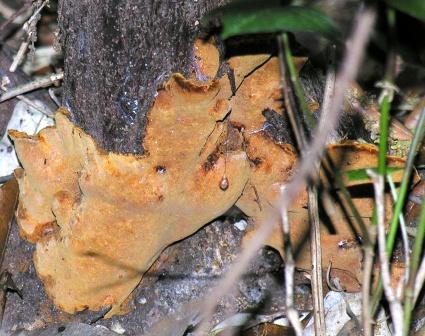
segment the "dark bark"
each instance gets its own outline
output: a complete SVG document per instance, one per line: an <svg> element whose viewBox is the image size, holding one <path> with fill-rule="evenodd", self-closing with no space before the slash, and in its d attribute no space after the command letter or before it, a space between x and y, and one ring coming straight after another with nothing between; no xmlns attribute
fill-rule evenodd
<svg viewBox="0 0 425 336"><path fill-rule="evenodd" d="M176 0L61 0L59 4L59 21L61 32L61 38L65 59L65 73L63 103L71 112L73 121L95 138L104 149L120 152L135 153L143 153L143 138L147 112L152 105L157 88L172 72L190 73L193 56L193 41L199 33L199 21L204 14L222 4L226 0L200 0L196 1Z"/></svg>

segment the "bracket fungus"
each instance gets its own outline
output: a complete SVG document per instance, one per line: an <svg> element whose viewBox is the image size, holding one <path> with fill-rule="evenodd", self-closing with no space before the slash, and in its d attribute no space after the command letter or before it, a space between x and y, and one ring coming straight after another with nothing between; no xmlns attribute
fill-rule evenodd
<svg viewBox="0 0 425 336"><path fill-rule="evenodd" d="M144 143L146 154L141 156L118 154L101 150L91 137L69 120L68 111L62 108L55 115L55 126L44 129L36 137L15 131L10 132L23 168L16 171L20 191L17 218L22 236L37 245L34 260L37 273L43 281L48 294L59 308L70 313L86 309L97 310L112 304L109 316L120 313L120 306L136 287L144 273L165 247L193 233L210 221L224 213L234 204L259 223L271 207L278 191L291 177L296 167L297 157L293 145L277 142L264 131L266 119L262 112L267 109L283 114L278 59L267 55L235 57L228 62L234 73L237 83L231 83L226 75L217 80L208 79L218 68L218 55L206 60L198 70L207 72L207 80L187 79L177 73L161 88L149 114ZM305 198L301 198L291 213L293 241L299 241L308 224L305 208ZM269 243L281 251L280 226L276 223L276 235ZM232 85L237 87L237 92L232 92Z"/></svg>

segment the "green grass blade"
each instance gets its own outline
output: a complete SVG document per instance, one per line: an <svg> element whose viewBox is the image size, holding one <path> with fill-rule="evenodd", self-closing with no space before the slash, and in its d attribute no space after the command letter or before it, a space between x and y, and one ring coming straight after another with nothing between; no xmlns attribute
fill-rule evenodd
<svg viewBox="0 0 425 336"><path fill-rule="evenodd" d="M328 16L319 10L312 8L293 6L280 7L273 1L269 3L251 1L247 3L239 1L230 5L213 12L207 19L211 19L211 17L220 17L221 19L223 28L221 34L222 38L224 39L237 35L257 33L270 33L287 31L290 32L310 32L320 34L330 39L336 39L339 33L335 22Z"/></svg>

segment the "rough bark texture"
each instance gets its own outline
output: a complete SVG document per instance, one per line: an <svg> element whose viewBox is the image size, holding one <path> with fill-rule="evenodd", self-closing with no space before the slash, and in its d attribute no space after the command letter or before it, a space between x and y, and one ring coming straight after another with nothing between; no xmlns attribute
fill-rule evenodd
<svg viewBox="0 0 425 336"><path fill-rule="evenodd" d="M226 2L226 0L103 0L61 0L59 4L59 20L65 59L65 73L63 103L71 112L74 121L97 140L104 149L118 152L143 153L143 139L147 112L151 106L158 86L173 72L190 73L193 59L193 42L199 31L199 21L204 14Z"/></svg>

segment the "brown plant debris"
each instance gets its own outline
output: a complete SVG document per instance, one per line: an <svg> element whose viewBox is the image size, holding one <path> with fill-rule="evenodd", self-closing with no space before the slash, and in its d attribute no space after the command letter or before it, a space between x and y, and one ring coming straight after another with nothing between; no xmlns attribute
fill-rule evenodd
<svg viewBox="0 0 425 336"><path fill-rule="evenodd" d="M20 191L17 219L23 237L37 244L34 261L37 272L44 283L47 292L59 308L70 313L86 309L96 310L112 304L111 316L126 310L120 309L145 272L165 247L193 233L210 221L221 215L234 204L256 221L261 220L270 208L276 205L277 194L295 172L297 157L293 147L289 144L278 143L265 132L266 119L262 112L269 109L283 116L278 60L265 55L237 57L228 61L235 75L238 89L233 96L227 75L216 81L212 73L217 70L218 55L205 58L202 44L198 43L196 54L203 80L191 79L175 74L160 90L149 116L144 143L146 154L141 156L119 154L102 151L90 136L70 122L66 109L59 109L55 116L56 126L43 129L36 137L14 131L10 133L24 170L16 170ZM339 211L335 211L336 234L323 229L324 261L332 260L335 268L352 272L356 275L360 267L360 248L340 248L340 241L355 241L355 237L346 224ZM291 239L299 249L299 265L308 269L305 257L308 251L303 244L308 227L306 196L302 195L289 212L292 228ZM331 147L335 152L344 149L350 159L356 155L368 155L368 163L372 157L376 160L376 151L356 144L350 144L343 147ZM276 234L271 238L270 245L282 251L280 223L276 223ZM395 165L402 165L402 160L393 159ZM371 202L369 198L366 202L369 212Z"/></svg>
<svg viewBox="0 0 425 336"><path fill-rule="evenodd" d="M2 264L4 252L6 245L7 238L12 220L14 216L14 213L18 197L18 185L16 179L12 178L0 187L0 265Z"/></svg>

